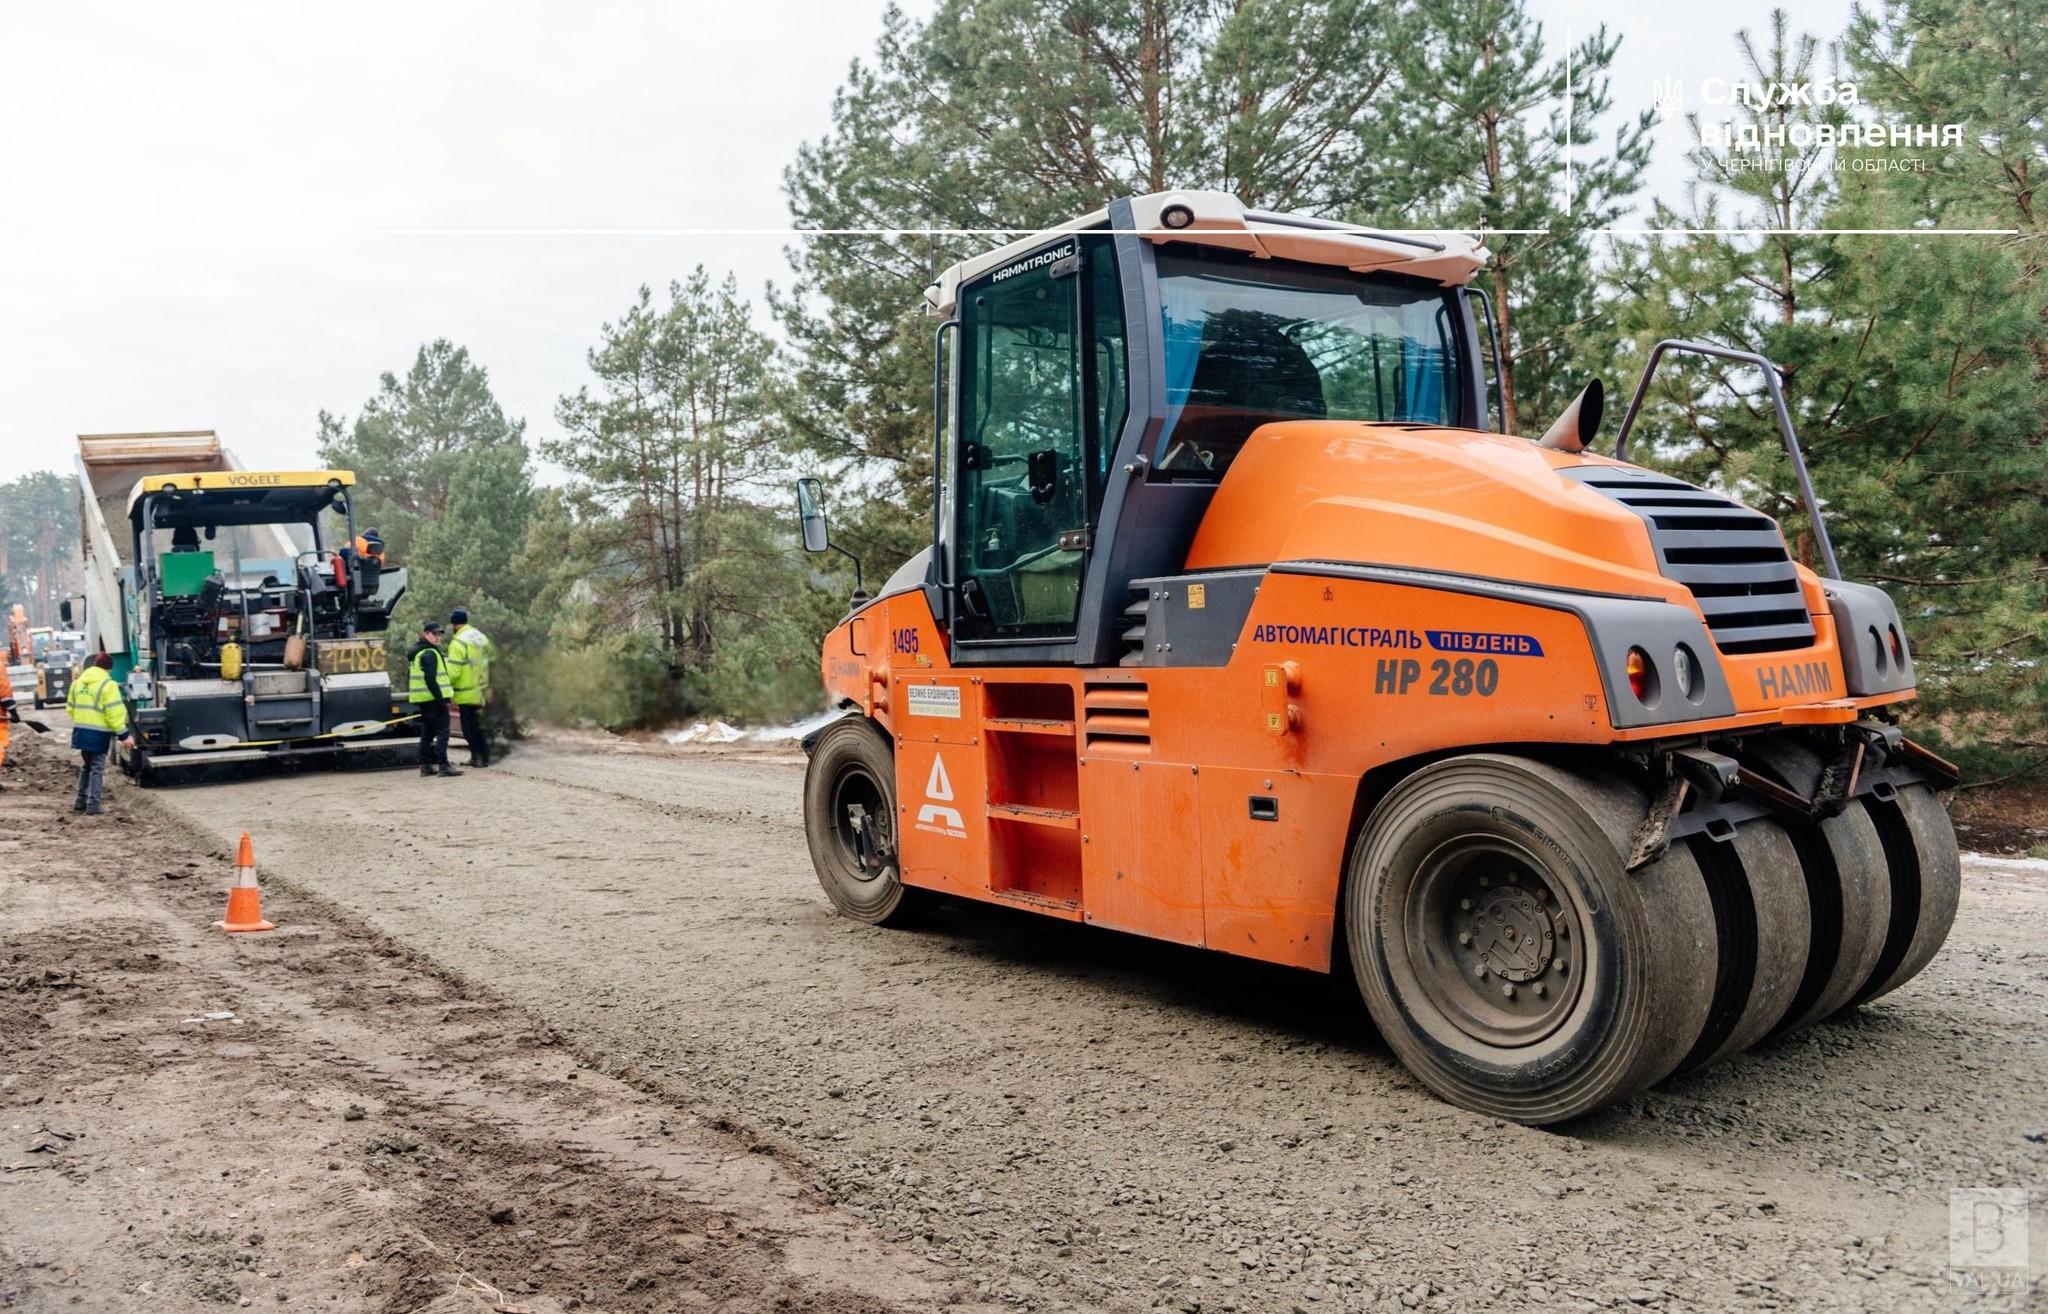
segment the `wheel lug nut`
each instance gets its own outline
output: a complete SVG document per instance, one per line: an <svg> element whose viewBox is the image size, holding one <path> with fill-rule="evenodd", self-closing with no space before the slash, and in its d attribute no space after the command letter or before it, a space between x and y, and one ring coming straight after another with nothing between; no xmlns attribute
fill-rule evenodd
<svg viewBox="0 0 2048 1314"><path fill-rule="evenodd" d="M1479 884L1482 888L1486 888L1490 886L1490 878L1482 875L1479 879Z"/></svg>
<svg viewBox="0 0 2048 1314"><path fill-rule="evenodd" d="M1469 946L1472 942L1472 936L1470 932L1461 932L1459 935L1459 942L1461 946Z"/></svg>
<svg viewBox="0 0 2048 1314"><path fill-rule="evenodd" d="M1514 998L1516 994L1515 986L1511 983L1503 984L1503 993L1506 998Z"/></svg>
<svg viewBox="0 0 2048 1314"><path fill-rule="evenodd" d="M1533 987L1534 993L1539 997L1544 997L1547 993L1547 988L1545 984L1538 982Z"/></svg>
<svg viewBox="0 0 2048 1314"><path fill-rule="evenodd" d="M1567 964L1563 959L1557 959L1554 964L1556 973L1560 975L1565 975L1567 970Z"/></svg>
<svg viewBox="0 0 2048 1314"><path fill-rule="evenodd" d="M1487 969L1483 963L1474 967L1474 971L1477 978L1484 979L1487 974Z"/></svg>
<svg viewBox="0 0 2048 1314"><path fill-rule="evenodd" d="M1470 899L1461 899L1459 904L1461 911L1469 911L1472 906Z"/></svg>

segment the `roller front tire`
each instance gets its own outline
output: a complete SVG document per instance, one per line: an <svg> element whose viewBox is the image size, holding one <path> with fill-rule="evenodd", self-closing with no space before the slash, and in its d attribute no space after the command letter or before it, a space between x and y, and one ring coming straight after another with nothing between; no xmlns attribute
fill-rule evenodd
<svg viewBox="0 0 2048 1314"><path fill-rule="evenodd" d="M855 921L886 926L905 925L930 910L939 896L902 883L896 849L897 803L893 749L883 732L863 718L850 717L826 729L813 748L805 780L804 811L807 842L821 886L837 912Z"/></svg>

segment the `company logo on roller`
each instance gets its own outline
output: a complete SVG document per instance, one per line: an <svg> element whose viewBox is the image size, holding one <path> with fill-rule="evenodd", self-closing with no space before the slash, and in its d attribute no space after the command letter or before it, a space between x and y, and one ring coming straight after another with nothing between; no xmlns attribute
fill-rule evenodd
<svg viewBox="0 0 2048 1314"><path fill-rule="evenodd" d="M935 755L933 766L924 791L928 801L919 810L915 823L916 829L953 838L966 838L963 816L956 808L940 805L954 802L955 796L942 757Z"/></svg>
<svg viewBox="0 0 2048 1314"><path fill-rule="evenodd" d="M1540 642L1532 635L1515 633L1431 630L1425 632L1430 647L1439 652L1501 656L1517 656L1540 657L1544 655Z"/></svg>
<svg viewBox="0 0 2048 1314"><path fill-rule="evenodd" d="M1438 652L1491 656L1544 656L1541 644L1533 635L1513 633L1437 630L1419 632L1404 627L1274 624L1258 624L1253 630L1253 641L1289 645L1420 650L1425 646Z"/></svg>

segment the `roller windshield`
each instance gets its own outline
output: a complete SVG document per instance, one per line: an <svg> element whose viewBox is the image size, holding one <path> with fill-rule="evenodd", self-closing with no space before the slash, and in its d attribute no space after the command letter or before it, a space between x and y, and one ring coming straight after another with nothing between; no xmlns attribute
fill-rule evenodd
<svg viewBox="0 0 2048 1314"><path fill-rule="evenodd" d="M1158 262L1165 363L1167 416L1154 468L1164 473L1195 478L1219 476L1258 425L1283 420L1338 419L1457 425L1460 411L1462 318L1446 289L1403 278L1275 263L1198 249L1161 251Z"/></svg>

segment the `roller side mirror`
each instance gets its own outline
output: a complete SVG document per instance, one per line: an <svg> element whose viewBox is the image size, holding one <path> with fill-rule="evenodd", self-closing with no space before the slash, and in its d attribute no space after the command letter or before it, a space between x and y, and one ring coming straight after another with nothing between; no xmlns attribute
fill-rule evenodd
<svg viewBox="0 0 2048 1314"><path fill-rule="evenodd" d="M797 504L804 550L810 553L821 553L828 550L829 544L826 517L823 509L821 482L812 476L798 479L796 486Z"/></svg>
<svg viewBox="0 0 2048 1314"><path fill-rule="evenodd" d="M855 577L853 604L857 607L869 600L864 586L861 562L855 554L830 542L824 509L821 481L814 477L803 477L796 481L797 506L804 550L809 553L836 552L852 561Z"/></svg>

